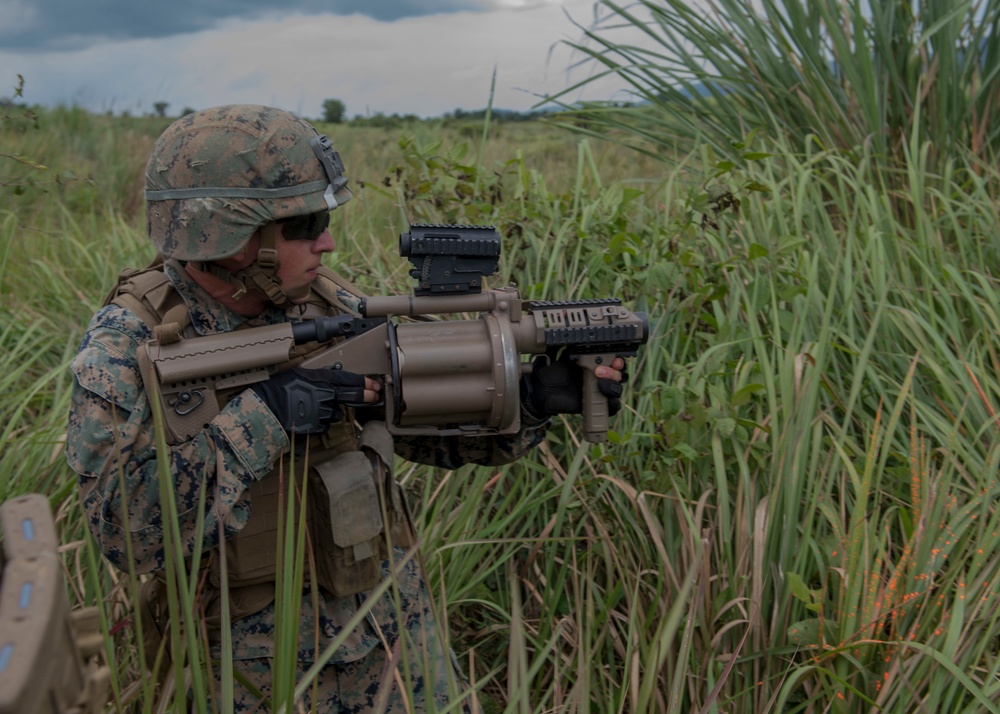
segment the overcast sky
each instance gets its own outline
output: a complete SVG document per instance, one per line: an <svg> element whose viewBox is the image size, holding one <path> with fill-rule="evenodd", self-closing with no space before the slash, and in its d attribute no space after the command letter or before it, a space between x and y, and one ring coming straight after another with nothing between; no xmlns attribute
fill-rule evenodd
<svg viewBox="0 0 1000 714"><path fill-rule="evenodd" d="M149 113L156 101L169 102L168 114L228 103L267 103L311 117L321 117L323 99L336 98L345 103L347 117L378 112L437 116L458 108L478 110L488 103L491 77L496 68L495 108L529 110L543 95L552 94L598 70L593 65L572 68L580 58L564 42L582 40L581 26L594 24L594 0L287 0L278 11L277 3L260 0L171 0L167 3L129 0L0 0L0 97L13 95L19 73L25 80L23 101L47 105L78 105L96 111ZM570 99L625 99L620 82L602 81Z"/></svg>

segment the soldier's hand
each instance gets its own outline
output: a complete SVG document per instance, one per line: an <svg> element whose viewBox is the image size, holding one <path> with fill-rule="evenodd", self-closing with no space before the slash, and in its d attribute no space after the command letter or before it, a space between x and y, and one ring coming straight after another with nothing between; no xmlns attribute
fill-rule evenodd
<svg viewBox="0 0 1000 714"><path fill-rule="evenodd" d="M522 404L529 414L541 418L563 413L577 414L582 412L583 367L565 355L554 360L548 355L541 355L534 360L531 372L522 378L521 398ZM627 380L626 362L622 357L616 357L609 365L599 366L594 370L599 391L608 399L608 415L613 416L620 411L623 385Z"/></svg>
<svg viewBox="0 0 1000 714"><path fill-rule="evenodd" d="M340 406L361 407L379 401L381 387L378 382L362 375L341 370L293 368L276 374L266 381L257 383L250 387L270 409L285 430L294 434L322 434L330 424L343 419L344 413Z"/></svg>

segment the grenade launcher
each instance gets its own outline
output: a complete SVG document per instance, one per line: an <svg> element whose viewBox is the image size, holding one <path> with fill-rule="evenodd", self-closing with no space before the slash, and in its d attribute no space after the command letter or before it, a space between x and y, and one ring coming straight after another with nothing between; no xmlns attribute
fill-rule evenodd
<svg viewBox="0 0 1000 714"><path fill-rule="evenodd" d="M620 356L632 356L649 338L646 314L630 312L615 298L552 302L524 301L514 285L483 291L484 278L496 272L500 254L500 236L492 226L436 225L415 224L400 236L399 253L414 265L409 274L418 281L413 295L370 297L361 300L360 315L326 317L179 340L166 345L154 340L140 349L140 365L150 393L150 381L155 379L165 413L169 436L178 442L200 431L218 412L218 392L267 379L276 369L291 366L341 369L383 379L387 429L394 435L433 434L491 435L516 433L520 427L520 377L532 367L521 358L564 350L583 367L583 417L585 438L593 443L605 440L609 421L607 400L599 390L593 369ZM480 313L476 319L437 319L428 316Z"/></svg>

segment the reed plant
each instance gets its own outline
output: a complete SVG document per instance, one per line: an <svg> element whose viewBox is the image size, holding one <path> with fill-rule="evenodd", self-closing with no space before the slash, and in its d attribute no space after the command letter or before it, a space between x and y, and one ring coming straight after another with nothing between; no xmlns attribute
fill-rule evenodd
<svg viewBox="0 0 1000 714"><path fill-rule="evenodd" d="M878 160L879 180L893 184L904 162L906 149L912 140L928 147L930 169L940 173L956 150L968 151L979 160L989 160L1000 139L996 108L1000 78L999 4L993 0L763 0L751 3L744 0L638 0L626 3L603 0L595 4L596 21L581 28L584 38L571 44L591 67L586 79L553 99L567 103L580 86L612 74L625 82L634 107L622 111L620 102L596 102L575 112L574 127L595 135L621 131L627 144L671 159L676 143L706 142L731 159L739 153L732 147L756 131L787 141L795 152L814 150L808 144L862 158L865 145Z"/></svg>

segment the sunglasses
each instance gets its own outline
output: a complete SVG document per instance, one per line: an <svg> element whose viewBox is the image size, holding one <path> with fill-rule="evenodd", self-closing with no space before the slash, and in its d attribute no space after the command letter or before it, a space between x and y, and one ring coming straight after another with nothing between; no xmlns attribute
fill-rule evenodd
<svg viewBox="0 0 1000 714"><path fill-rule="evenodd" d="M278 220L282 235L287 240L302 240L315 241L328 228L330 221L330 211L322 211L317 213L295 216Z"/></svg>

